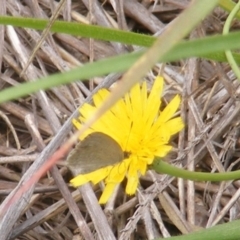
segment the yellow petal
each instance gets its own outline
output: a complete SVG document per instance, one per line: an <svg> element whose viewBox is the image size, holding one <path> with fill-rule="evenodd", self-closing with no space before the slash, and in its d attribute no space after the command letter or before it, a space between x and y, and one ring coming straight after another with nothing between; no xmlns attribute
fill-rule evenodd
<svg viewBox="0 0 240 240"><path fill-rule="evenodd" d="M80 122L75 119L72 119L72 122L74 126L78 129L80 129L82 125Z"/></svg>
<svg viewBox="0 0 240 240"><path fill-rule="evenodd" d="M148 98L147 103L147 107L145 112L144 115L145 126L146 132L150 129L159 111L159 110L161 103L160 96L162 95L163 87L163 78L161 77L157 77L155 80Z"/></svg>
<svg viewBox="0 0 240 240"><path fill-rule="evenodd" d="M74 187L78 187L89 182L89 179L84 175L79 175L74 178L70 180L71 185Z"/></svg>
<svg viewBox="0 0 240 240"><path fill-rule="evenodd" d="M132 105L130 99L129 94L127 94L124 96L124 100L126 108L127 116L131 117L132 111Z"/></svg>
<svg viewBox="0 0 240 240"><path fill-rule="evenodd" d="M128 172L127 179L126 193L130 195L134 194L136 191L138 184L138 178L139 162L141 162L142 161L138 161L137 157L133 156L132 155L131 161L131 165L130 163Z"/></svg>
<svg viewBox="0 0 240 240"><path fill-rule="evenodd" d="M102 180L106 178L106 177L109 173L112 167L110 166L111 167L107 167L99 169L90 173L85 174L81 174L70 180L70 182L74 187L78 187L88 182L93 182L91 183L95 184L99 183Z"/></svg>
<svg viewBox="0 0 240 240"><path fill-rule="evenodd" d="M110 93L109 92L107 89L100 89L97 93L93 95L93 101L95 106L101 105L103 101L104 100L108 97Z"/></svg>
<svg viewBox="0 0 240 240"><path fill-rule="evenodd" d="M142 101L141 105L143 113L144 114L145 114L147 107L147 85L145 80L142 85L141 94L141 103Z"/></svg>
<svg viewBox="0 0 240 240"><path fill-rule="evenodd" d="M101 204L105 204L108 201L112 194L117 184L118 183L108 183L105 188L99 200L100 205Z"/></svg>
<svg viewBox="0 0 240 240"><path fill-rule="evenodd" d="M105 182L107 183L105 184L112 183L120 183L124 178L126 174L128 167L129 161L127 160L123 161L121 163L117 164L111 168L111 169Z"/></svg>
<svg viewBox="0 0 240 240"><path fill-rule="evenodd" d="M148 98L148 107L149 107L153 104L154 104L158 101L160 101L160 98L162 94L163 88L163 78L159 76L155 78L155 80Z"/></svg>
<svg viewBox="0 0 240 240"><path fill-rule="evenodd" d="M184 124L182 120L182 118L178 117L170 120L166 123L164 125L171 135L173 135L177 133L183 129L184 128Z"/></svg>
<svg viewBox="0 0 240 240"><path fill-rule="evenodd" d="M164 145L160 147L159 148L155 153L155 155L160 157L164 157L171 151L172 147L173 146L166 145Z"/></svg>
<svg viewBox="0 0 240 240"><path fill-rule="evenodd" d="M86 103L80 108L79 113L80 111L80 116L81 116L85 119L86 119L92 116L93 113L96 109L97 108L87 103Z"/></svg>
<svg viewBox="0 0 240 240"><path fill-rule="evenodd" d="M142 102L141 98L140 85L138 84L136 84L131 90L129 94L131 99L132 109L132 116L134 119L137 118L141 118L142 116L142 109L141 100Z"/></svg>
<svg viewBox="0 0 240 240"><path fill-rule="evenodd" d="M91 177L91 182L94 184L96 184L100 182L102 180L106 178L109 174L112 168L112 166L107 166L109 167L102 168L90 173L88 173L89 177L90 179Z"/></svg>
<svg viewBox="0 0 240 240"><path fill-rule="evenodd" d="M159 117L158 122L166 123L164 122L166 122L173 117L173 116L179 107L180 103L181 100L179 95L176 95L165 108L161 113Z"/></svg>
<svg viewBox="0 0 240 240"><path fill-rule="evenodd" d="M138 176L133 177L132 175L132 177L128 177L126 189L126 193L130 195L136 194L135 193L137 189L138 183L139 179L138 181Z"/></svg>
<svg viewBox="0 0 240 240"><path fill-rule="evenodd" d="M139 173L140 171L141 175L145 175L147 169L147 165L148 163L147 159L141 160L139 158L138 164L138 168L137 169Z"/></svg>

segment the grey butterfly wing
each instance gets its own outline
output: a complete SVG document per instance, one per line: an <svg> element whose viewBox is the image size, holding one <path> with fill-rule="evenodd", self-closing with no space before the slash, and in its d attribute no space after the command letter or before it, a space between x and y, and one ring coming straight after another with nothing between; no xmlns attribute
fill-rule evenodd
<svg viewBox="0 0 240 240"><path fill-rule="evenodd" d="M109 136L105 134L98 132L94 132L86 137L83 141L77 144L75 148L69 154L67 160L67 164L70 169L74 174L78 174L82 173L82 174L91 172L100 168L116 164L124 159L124 154L119 144L113 139Z"/></svg>

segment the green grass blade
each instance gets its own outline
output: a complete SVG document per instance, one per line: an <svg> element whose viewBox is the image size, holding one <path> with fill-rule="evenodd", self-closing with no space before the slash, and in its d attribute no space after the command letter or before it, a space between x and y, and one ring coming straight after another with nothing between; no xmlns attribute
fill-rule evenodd
<svg viewBox="0 0 240 240"><path fill-rule="evenodd" d="M136 45L144 47L150 47L157 38L147 35L141 34L113 29L96 26L77 23L72 23L60 21L56 21L53 26L51 30L52 32L63 33L79 36L85 37L89 37L102 40L120 42L125 44L129 44ZM23 18L20 18L5 16L0 16L0 24L11 25L21 27L31 28L35 29L42 30L47 26L48 21L43 19ZM227 61L224 52L214 53L210 50L215 44L215 40L213 37L212 41L202 43L197 46L201 48L203 54L194 54L195 46L190 45L188 50L190 54L187 57L192 56L198 56L218 61ZM186 58L184 55L185 48L181 49L182 48L177 46L174 50L177 53L170 53L178 57L166 57L166 61L176 60L176 59ZM234 55L236 62L240 64L240 55L236 53ZM221 44L216 38L216 44ZM239 37L239 34L234 37ZM231 48L231 44L229 47ZM211 51L211 53L207 52Z"/></svg>
<svg viewBox="0 0 240 240"><path fill-rule="evenodd" d="M126 44L132 44L140 46L151 46L156 39L155 37L150 36L142 34L138 34L133 32L129 32L115 29L109 28L93 25L88 25L79 23L60 21L55 21L51 28L51 32L56 33L63 33L68 34L74 36L79 36L88 38L92 38L101 40L110 41L120 42ZM42 30L48 25L48 21L44 19L24 18L20 17L0 16L0 24L7 25L11 25L17 27L22 27L34 29L38 30Z"/></svg>
<svg viewBox="0 0 240 240"><path fill-rule="evenodd" d="M206 229L191 233L186 235L178 236L167 238L167 240L239 240L240 238L240 233L239 228L240 224L240 220L236 220L228 223L222 224ZM154 239L157 240L161 240L159 239Z"/></svg>
<svg viewBox="0 0 240 240"><path fill-rule="evenodd" d="M101 60L97 62L85 64L84 66L73 69L68 72L56 74L43 78L38 81L34 82L24 83L19 86L17 92L14 86L7 89L2 90L0 96L0 103L21 97L34 92L38 91L38 89L47 89L57 85L66 84L76 80L82 80L91 78L95 76L101 76L113 72L120 72L125 70L129 68L144 52L137 52L139 53L134 53L122 55L116 57L112 57L107 59ZM234 49L240 47L240 32L234 32L236 33L231 33L225 36L216 36L185 42L180 43L169 52L169 54L160 59L162 62L175 61L181 58L187 58L193 56L197 56L202 57L206 55L206 52L213 54L213 52L215 57L217 52L223 51L230 48ZM234 58L240 62L239 55ZM203 47L209 44L209 47ZM224 58L224 52L221 57ZM222 53L217 53L220 55Z"/></svg>

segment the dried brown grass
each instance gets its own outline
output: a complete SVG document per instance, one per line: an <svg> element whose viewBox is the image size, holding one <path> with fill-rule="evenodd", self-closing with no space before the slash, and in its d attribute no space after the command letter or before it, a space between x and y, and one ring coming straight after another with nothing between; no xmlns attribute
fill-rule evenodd
<svg viewBox="0 0 240 240"><path fill-rule="evenodd" d="M161 176L150 173L142 179L138 194L134 197L124 196L123 187L119 189L118 198L108 204L96 209L102 213L89 214L88 209L93 207L83 202L78 190L68 188L67 183L71 176L65 167L55 167L48 176L43 177L34 189L34 193L24 208L16 202L12 208L21 215L19 219L8 217L5 222L11 222L14 226L8 239L83 239L152 239L158 236L166 237L186 233L238 218L239 214L239 181L218 183L199 183ZM167 102L174 94L179 93L184 97L181 111L186 127L174 142L177 150L169 156L169 160L181 167L186 167L190 170L195 170L212 172L219 171L228 171L239 167L239 154L237 150L239 146L239 83L227 65L201 59L194 58L165 66L164 77L167 85L164 98ZM113 74L105 78L95 78L90 80L88 85L78 82L52 89L38 94L1 104L0 109L1 134L0 139L0 198L2 202L16 186L32 162L36 160L45 147L59 131L69 132L69 127L60 128L80 104L84 103L86 96L91 96L94 86L107 87L119 79L120 74ZM131 49L117 43L108 43L59 34L48 35L44 44L37 53L25 76L21 77L23 55L29 57L41 33L34 30L13 28L21 44L16 46L11 40L13 36L1 25L0 48L1 73L0 84L1 89L57 72L61 72L82 64L125 52ZM58 18L73 21L89 22L89 14L93 23L105 26L116 26L122 29L153 34L161 30L175 18L187 6L188 1L167 0L159 2L144 1L138 2L134 0L120 1L115 7L117 15L109 2L100 2L93 0L90 6L88 0L68 1ZM50 18L58 3L45 0L24 1L12 0L2 0L1 14L20 16ZM190 34L190 38L196 38L221 31L225 15L219 8ZM99 186L94 186L94 192L99 196ZM98 221L102 222L102 226L95 226ZM65 141L59 137L58 142ZM160 68L156 64L155 71Z"/></svg>

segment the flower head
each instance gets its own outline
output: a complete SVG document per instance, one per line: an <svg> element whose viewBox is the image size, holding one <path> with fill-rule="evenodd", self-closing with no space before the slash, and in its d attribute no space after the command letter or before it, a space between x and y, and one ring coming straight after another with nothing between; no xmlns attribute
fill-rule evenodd
<svg viewBox="0 0 240 240"><path fill-rule="evenodd" d="M106 186L99 201L101 204L106 203L117 185L122 182L125 177L127 178L126 193L130 195L135 194L138 184L140 175L145 175L148 165L151 165L155 156L164 157L173 148L168 143L172 135L177 133L184 128L183 120L179 117L172 118L180 104L180 98L177 94L161 113L160 111L161 99L160 99L163 89L163 77L156 77L149 95L147 91L146 81L142 85L137 84L121 99L96 122L81 137L80 141L93 132L100 132L109 136L117 142L123 151L127 153L122 162L114 165L105 167L89 173L79 175L71 180L71 184L76 187L84 184L87 182L91 182L95 184L104 179ZM73 123L77 129L92 115L95 110L110 93L107 89L102 89L93 96L93 105L85 104L79 109L80 115L78 119L74 119Z"/></svg>

